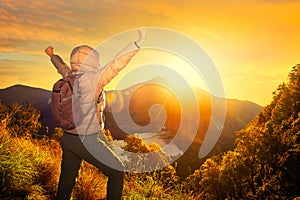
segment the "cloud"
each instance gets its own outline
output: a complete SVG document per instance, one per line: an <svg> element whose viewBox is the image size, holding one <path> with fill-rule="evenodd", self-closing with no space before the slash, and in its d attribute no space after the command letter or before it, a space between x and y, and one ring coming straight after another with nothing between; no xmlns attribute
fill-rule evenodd
<svg viewBox="0 0 300 200"><path fill-rule="evenodd" d="M117 33L130 29L148 25L157 26L162 23L168 23L170 13L174 14L173 5L158 2L150 3L130 1L126 2L118 0L111 1L107 0L94 1L92 0L83 2L79 0L68 0L54 1L50 0L38 1L32 1L29 3L26 1L4 0L0 2L0 37L1 39L0 52L13 52L40 53L40 46L44 46L50 44L57 46L65 53L75 46L84 43L95 46L107 38Z"/></svg>
<svg viewBox="0 0 300 200"><path fill-rule="evenodd" d="M50 89L53 83L53 80L56 80L58 77L55 69L51 65L48 59L44 60L49 62L46 63L44 62L40 62L40 59L37 58L37 56L24 55L20 54L20 55L13 54L9 56L6 56L11 58L7 59L0 59L0 79L1 79L0 88L4 88L13 85L18 84L22 84L30 86L34 86L44 88ZM4 55L0 54L0 58ZM18 60L13 58L17 57Z"/></svg>
<svg viewBox="0 0 300 200"><path fill-rule="evenodd" d="M284 4L297 2L300 2L300 0L256 0L259 2L266 2L272 4L276 3L279 4L277 3Z"/></svg>
<svg viewBox="0 0 300 200"><path fill-rule="evenodd" d="M29 71L22 67L20 66L30 65L30 62L26 61L18 61L6 59L2 59L4 60L0 60L0 72L1 84L1 88L10 86L21 82L22 77L24 77L24 75L30 73Z"/></svg>
<svg viewBox="0 0 300 200"><path fill-rule="evenodd" d="M56 71L38 71L40 66L49 65L49 59L44 54L43 49L48 45L53 45L58 53L68 62L69 54L73 47L84 43L92 46L96 46L107 38L120 32L143 26L155 26L173 29L189 36L205 47L210 55L225 72L242 68L241 71L247 71L251 79L257 76L253 71L257 70L257 66L264 68L272 65L272 70L290 66L285 63L293 63L298 59L299 51L296 45L299 40L300 28L300 19L297 14L300 4L300 0L233 0L208 1L204 0L190 1L168 0L164 1L154 0L150 1L142 0L89 0L85 1L77 0L46 0L40 1L0 0L0 74L1 84L11 76L14 81L26 78L27 82L33 81L46 72L51 76L55 77ZM261 77L260 79L278 80L278 75L271 77ZM33 75L27 70L34 66L37 72ZM233 78L229 85L237 85L238 80ZM246 89L239 88L231 92L236 94ZM252 66L245 69L245 65ZM19 72L18 77L13 75ZM231 74L227 73L229 79ZM242 77L246 76L241 72ZM40 83L44 80L39 79ZM239 73L234 75L238 77Z"/></svg>
<svg viewBox="0 0 300 200"><path fill-rule="evenodd" d="M9 47L7 51L2 47L1 51L10 52L14 50L17 52L30 43L37 43L41 42L43 43L51 41L54 42L79 43L80 41L89 40L88 35L81 34L79 33L89 32L89 29L79 24L77 25L74 17L72 16L74 11L70 11L66 10L58 4L51 1L31 1L29 5L26 1L17 1L19 2L5 0L1 2L0 29L0 38L2 39L2 43L6 43Z"/></svg>

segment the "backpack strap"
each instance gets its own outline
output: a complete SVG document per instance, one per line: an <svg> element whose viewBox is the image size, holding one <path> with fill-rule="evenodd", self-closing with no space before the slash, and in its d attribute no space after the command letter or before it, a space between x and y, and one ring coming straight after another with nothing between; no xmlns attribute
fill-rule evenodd
<svg viewBox="0 0 300 200"><path fill-rule="evenodd" d="M103 92L104 93L103 89L101 89L100 93L96 102L96 104L100 103L103 99L103 94L104 96Z"/></svg>

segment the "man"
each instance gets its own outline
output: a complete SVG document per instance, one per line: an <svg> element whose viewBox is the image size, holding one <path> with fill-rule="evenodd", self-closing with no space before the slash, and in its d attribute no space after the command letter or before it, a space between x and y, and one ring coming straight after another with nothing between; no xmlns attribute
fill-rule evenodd
<svg viewBox="0 0 300 200"><path fill-rule="evenodd" d="M103 87L109 83L130 61L137 53L145 38L146 28L138 28L139 37L137 41L129 43L124 49L120 51L114 59L101 69L99 65L99 55L96 50L86 45L79 46L73 49L70 57L71 69L66 65L58 55L54 55L53 48L50 46L45 49L45 53L50 57L52 62L60 74L64 77L68 76L73 73L80 74L78 81L80 93L80 107L84 117L82 123L70 130L65 130L60 143L63 151L61 167L61 172L58 186L57 199L61 200L70 199L70 198L82 160L85 160L99 168L108 177L107 192L107 199L116 200L121 199L123 186L123 164L110 148L102 141L97 140L97 135L103 131L104 127L104 121L103 114L105 106L105 97L101 98L99 103L99 94L105 95L102 91Z"/></svg>

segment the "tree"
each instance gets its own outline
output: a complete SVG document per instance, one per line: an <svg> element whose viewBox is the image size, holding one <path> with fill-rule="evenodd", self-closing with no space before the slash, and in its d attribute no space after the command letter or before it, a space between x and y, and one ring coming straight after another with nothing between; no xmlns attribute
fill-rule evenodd
<svg viewBox="0 0 300 200"><path fill-rule="evenodd" d="M224 195L221 186L220 180L221 168L217 161L216 162L216 157L215 157L207 159L204 163L200 168L200 169L202 176L200 183L202 190L203 196L209 199L224 199Z"/></svg>
<svg viewBox="0 0 300 200"><path fill-rule="evenodd" d="M273 94L273 99L271 103L263 109L255 119L245 128L237 133L236 145L235 149L226 153L218 159L208 159L200 168L200 174L197 170L194 175L199 174L200 180L190 178L189 180L196 180L201 184L200 191L205 197L217 199L223 198L236 199L289 199L294 198L300 195L300 174L299 170L300 162L300 64L293 68L288 77L288 82L281 84Z"/></svg>

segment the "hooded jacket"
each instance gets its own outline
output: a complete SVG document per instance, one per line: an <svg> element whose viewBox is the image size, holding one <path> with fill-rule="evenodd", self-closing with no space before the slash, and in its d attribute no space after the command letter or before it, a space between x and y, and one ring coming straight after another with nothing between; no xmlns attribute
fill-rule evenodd
<svg viewBox="0 0 300 200"><path fill-rule="evenodd" d="M78 79L80 95L81 112L83 112L84 118L81 124L74 129L70 130L64 130L70 133L82 135L88 135L96 133L104 129L104 115L103 117L105 106L105 93L101 92L104 86L108 84L121 70L127 66L130 61L136 54L140 48L135 42L130 43L124 48L107 64L101 69L99 63L100 56L96 50L86 45L79 46L73 49L70 56L71 68L63 62L63 60L57 55L51 56L51 61L59 73L64 77L69 76L73 71L77 74L81 74ZM100 102L97 102L100 94L104 95Z"/></svg>

